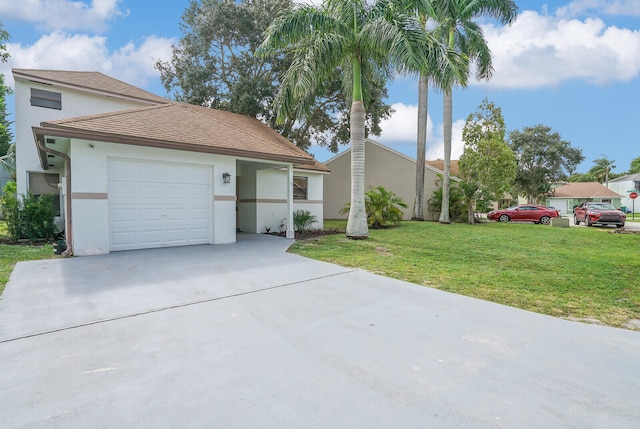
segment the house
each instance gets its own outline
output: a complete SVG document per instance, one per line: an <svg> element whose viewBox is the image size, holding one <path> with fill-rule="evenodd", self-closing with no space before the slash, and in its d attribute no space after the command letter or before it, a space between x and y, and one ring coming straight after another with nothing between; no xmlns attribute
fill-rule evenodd
<svg viewBox="0 0 640 429"><path fill-rule="evenodd" d="M629 194L634 191L640 194L640 173L632 174L619 177L615 179L609 180L609 188L622 196L621 201L621 206L623 206L629 211L633 211L636 213L640 213L640 201L637 197L635 201L629 197Z"/></svg>
<svg viewBox="0 0 640 429"><path fill-rule="evenodd" d="M560 214L572 214L575 206L584 201L608 202L619 208L620 206L621 195L597 182L572 182L560 186L553 190L550 195L546 197L545 205L553 207L559 210Z"/></svg>
<svg viewBox="0 0 640 429"><path fill-rule="evenodd" d="M435 160L427 160L426 163L432 167L440 171L444 171L444 160L440 159ZM460 177L459 172L459 160L450 160L450 172L451 176Z"/></svg>
<svg viewBox="0 0 640 429"><path fill-rule="evenodd" d="M415 181L416 169L416 160L409 157L370 139L365 139L365 192L381 185L388 190L393 192L405 201L408 207L403 209L405 221L412 218L416 185ZM347 149L324 163L331 171L331 175L325 177L324 186L324 212L327 219L347 218L346 214L341 216L340 211L346 203L350 201L351 177L351 149ZM433 167L427 162L425 166L424 215L426 220L430 218L427 208L429 199L437 188L438 174L444 174L441 170Z"/></svg>
<svg viewBox="0 0 640 429"><path fill-rule="evenodd" d="M281 230L293 237L292 212L299 208L310 210L319 220L317 227L322 227L322 207L323 179L329 170L276 132L255 119L236 114L170 101L100 73L89 72L14 69L16 110L16 172L19 193L55 194L62 228L75 255L103 254L111 251L200 244L234 243L237 229L252 233Z"/></svg>

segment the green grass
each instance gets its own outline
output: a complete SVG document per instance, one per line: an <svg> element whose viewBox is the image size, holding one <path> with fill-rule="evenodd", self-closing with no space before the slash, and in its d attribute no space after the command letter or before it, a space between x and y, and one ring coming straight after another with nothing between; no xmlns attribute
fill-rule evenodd
<svg viewBox="0 0 640 429"><path fill-rule="evenodd" d="M296 243L289 251L305 256L345 266L362 268L371 272L423 285L558 317L581 319L596 319L608 325L622 326L631 319L640 319L640 256L640 234L614 234L612 229L590 228L555 228L543 225L486 223L471 226L464 224L441 225L433 222L402 222L399 226L385 230L370 230L369 240L348 240L343 234L326 236ZM325 221L326 227L344 230L345 221Z"/></svg>
<svg viewBox="0 0 640 429"><path fill-rule="evenodd" d="M54 252L51 244L39 245L24 245L0 244L0 295L2 295L4 289L17 262L32 260L48 259L54 257ZM0 221L0 241L4 242L8 241L6 224Z"/></svg>

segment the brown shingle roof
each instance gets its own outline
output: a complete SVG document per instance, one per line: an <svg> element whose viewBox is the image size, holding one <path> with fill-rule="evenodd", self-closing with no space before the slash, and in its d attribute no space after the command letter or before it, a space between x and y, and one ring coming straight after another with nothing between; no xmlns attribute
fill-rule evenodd
<svg viewBox="0 0 640 429"><path fill-rule="evenodd" d="M426 162L427 164L439 170L444 171L444 160L440 159L435 160L427 161ZM458 160L451 160L450 163L450 174L453 176L459 177L459 171Z"/></svg>
<svg viewBox="0 0 640 429"><path fill-rule="evenodd" d="M620 195L597 182L572 182L556 188L551 197L562 198L583 198L606 197L620 197Z"/></svg>
<svg viewBox="0 0 640 429"><path fill-rule="evenodd" d="M295 163L294 168L298 168L302 170L314 171L323 172L329 173L331 170L323 164L314 159L314 163L313 165L309 164L302 165L296 164Z"/></svg>
<svg viewBox="0 0 640 429"><path fill-rule="evenodd" d="M38 139L45 136L79 138L91 140L200 152L213 153L303 164L305 168L314 164L314 159L278 133L254 118L232 113L183 103L169 102L168 104L45 122L41 123L41 128L33 128Z"/></svg>
<svg viewBox="0 0 640 429"><path fill-rule="evenodd" d="M139 88L98 72L76 71L48 70L24 69L14 68L12 71L15 77L42 83L49 84L81 90L119 98L131 99L152 104L162 104L167 103L170 101L161 97Z"/></svg>

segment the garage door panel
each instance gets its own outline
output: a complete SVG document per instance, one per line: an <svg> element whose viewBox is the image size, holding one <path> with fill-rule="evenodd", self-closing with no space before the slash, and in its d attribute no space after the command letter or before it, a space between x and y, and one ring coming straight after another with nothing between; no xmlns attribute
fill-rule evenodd
<svg viewBox="0 0 640 429"><path fill-rule="evenodd" d="M210 166L115 159L110 159L108 168L109 176L109 208L112 250L122 250L210 243L211 208Z"/></svg>

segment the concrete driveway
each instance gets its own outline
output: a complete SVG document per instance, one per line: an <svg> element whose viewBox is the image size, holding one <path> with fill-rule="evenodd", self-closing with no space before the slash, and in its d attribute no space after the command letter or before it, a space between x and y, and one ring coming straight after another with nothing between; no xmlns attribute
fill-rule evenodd
<svg viewBox="0 0 640 429"><path fill-rule="evenodd" d="M52 428L610 428L640 427L640 333L561 320L311 260L284 253L291 241L264 235L246 235L236 245L191 247L115 253L111 255L19 263L0 301L0 413L3 427Z"/></svg>

